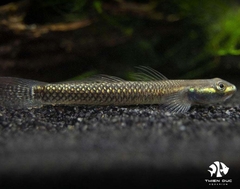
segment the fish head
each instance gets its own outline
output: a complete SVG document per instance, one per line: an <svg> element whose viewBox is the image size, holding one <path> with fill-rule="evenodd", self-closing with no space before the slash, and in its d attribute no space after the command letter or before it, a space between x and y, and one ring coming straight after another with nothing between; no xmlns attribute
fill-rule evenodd
<svg viewBox="0 0 240 189"><path fill-rule="evenodd" d="M202 82L198 85L197 83L195 86L191 86L188 91L188 95L189 99L192 102L196 104L207 104L223 102L231 97L237 90L236 86L232 84L231 83L219 78L214 78L212 79L207 80L204 82Z"/></svg>
<svg viewBox="0 0 240 189"><path fill-rule="evenodd" d="M221 163L221 172L225 175L228 173L229 169L225 164L221 162L220 165Z"/></svg>

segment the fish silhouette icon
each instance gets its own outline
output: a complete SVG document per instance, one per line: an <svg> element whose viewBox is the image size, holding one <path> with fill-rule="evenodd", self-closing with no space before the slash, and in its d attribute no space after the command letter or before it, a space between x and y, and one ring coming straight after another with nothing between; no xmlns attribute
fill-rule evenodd
<svg viewBox="0 0 240 189"><path fill-rule="evenodd" d="M224 163L217 161L216 161L208 167L211 169L207 170L210 172L211 176L211 177L215 174L216 174L216 178L217 176L218 178L223 176L227 174L229 170L229 166L228 168Z"/></svg>

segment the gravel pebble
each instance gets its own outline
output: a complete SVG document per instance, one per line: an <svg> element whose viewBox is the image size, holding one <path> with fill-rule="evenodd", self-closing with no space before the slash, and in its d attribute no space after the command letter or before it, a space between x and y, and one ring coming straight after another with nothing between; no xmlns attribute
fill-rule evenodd
<svg viewBox="0 0 240 189"><path fill-rule="evenodd" d="M232 99L222 105L202 106L194 106L186 114L173 114L162 110L158 105L121 107L109 106L104 107L86 106L47 106L37 109L15 110L0 108L0 176L3 184L16 186L23 181L31 186L38 184L45 186L41 179L45 179L46 183L57 182L64 184L69 183L79 185L78 179L82 178L81 184L98 185L101 179L119 178L119 173L124 180L132 179L135 184L150 186L149 182L156 184L168 184L175 187L174 178L180 183L194 183L206 184L203 178L211 179L208 169L211 164L217 160L226 164L230 169L232 180L234 171L240 171L240 93L238 92ZM200 176L190 177L195 174ZM63 178L59 180L64 175L66 183Z"/></svg>

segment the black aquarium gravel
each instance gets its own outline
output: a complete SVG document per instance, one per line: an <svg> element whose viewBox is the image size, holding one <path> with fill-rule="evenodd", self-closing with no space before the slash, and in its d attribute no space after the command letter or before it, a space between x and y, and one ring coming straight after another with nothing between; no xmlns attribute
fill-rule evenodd
<svg viewBox="0 0 240 189"><path fill-rule="evenodd" d="M158 188L183 187L191 186L195 188L200 188L210 186L204 179L225 179L224 186L240 186L240 94L238 91L233 98L221 105L195 106L188 112L184 114L172 114L162 111L158 105L146 106L126 106L122 107L108 106L104 107L88 106L47 106L37 109L11 110L0 107L0 188L24 187L37 188L52 188L53 186L65 188L72 187L91 187L98 188L102 186L141 186ZM208 171L210 165L216 161L222 162L229 168L229 172L222 178L211 177Z"/></svg>

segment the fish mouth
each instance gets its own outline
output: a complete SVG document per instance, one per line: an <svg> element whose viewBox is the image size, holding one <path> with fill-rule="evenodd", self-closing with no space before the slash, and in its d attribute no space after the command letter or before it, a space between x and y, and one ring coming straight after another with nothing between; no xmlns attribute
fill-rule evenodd
<svg viewBox="0 0 240 189"><path fill-rule="evenodd" d="M234 94L237 90L236 86L235 85L231 85L233 86L227 88L226 93L226 97L224 101L225 101L233 96Z"/></svg>
<svg viewBox="0 0 240 189"><path fill-rule="evenodd" d="M226 94L234 94L237 90L237 89L235 85L231 85L233 86L227 88L226 92L228 93Z"/></svg>
<svg viewBox="0 0 240 189"><path fill-rule="evenodd" d="M236 86L234 84L232 87L232 91L236 92L237 90Z"/></svg>
<svg viewBox="0 0 240 189"><path fill-rule="evenodd" d="M234 93L230 94L228 94L224 100L225 101L233 96Z"/></svg>

